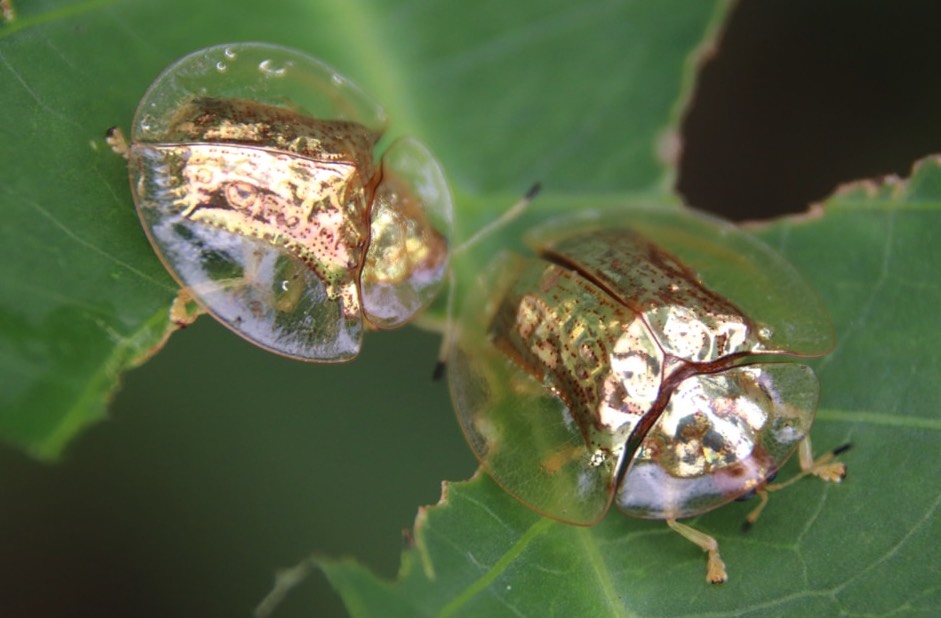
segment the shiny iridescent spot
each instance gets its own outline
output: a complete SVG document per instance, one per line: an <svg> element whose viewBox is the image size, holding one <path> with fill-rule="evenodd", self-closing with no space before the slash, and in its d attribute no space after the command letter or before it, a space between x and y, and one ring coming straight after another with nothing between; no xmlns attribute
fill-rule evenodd
<svg viewBox="0 0 941 618"><path fill-rule="evenodd" d="M187 294L229 328L255 344L282 355L310 362L343 362L358 355L364 329L396 328L410 321L432 301L446 279L452 203L443 172L427 148L415 139L401 138L388 147L376 163L373 152L386 127L385 113L355 85L325 64L298 51L256 42L215 46L189 54L166 69L148 89L134 117L128 150L130 181L137 210L156 253Z"/></svg>

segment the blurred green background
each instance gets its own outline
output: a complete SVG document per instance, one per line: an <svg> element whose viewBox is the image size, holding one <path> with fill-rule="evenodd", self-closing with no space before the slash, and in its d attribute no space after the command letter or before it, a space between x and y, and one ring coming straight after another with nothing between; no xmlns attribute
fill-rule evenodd
<svg viewBox="0 0 941 618"><path fill-rule="evenodd" d="M369 336L360 360L345 366L307 366L264 354L205 318L174 336L161 354L128 375L112 406L112 419L80 436L57 465L39 464L12 448L0 447L0 616L177 616L248 615L270 588L275 569L293 564L313 550L334 556L353 555L390 578L398 566L402 530L411 526L417 507L438 500L441 479L467 479L476 467L451 414L446 385L429 381L439 339L412 328ZM739 217L762 217L777 209L800 210L846 180L906 170L919 155L941 151L939 56L934 28L941 13L934 2L760 2L747 0L736 6L717 53L698 79L696 100L683 129L688 143L681 164L679 187L689 203ZM342 606L320 576L314 576L289 597L277 616L344 615ZM364 426L379 424L382 432L361 431Z"/></svg>

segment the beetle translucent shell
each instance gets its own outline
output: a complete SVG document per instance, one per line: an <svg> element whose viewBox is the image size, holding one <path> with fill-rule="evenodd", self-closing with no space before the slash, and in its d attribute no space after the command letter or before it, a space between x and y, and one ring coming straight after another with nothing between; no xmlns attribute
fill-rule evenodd
<svg viewBox="0 0 941 618"><path fill-rule="evenodd" d="M735 227L685 210L619 210L615 216L563 220L534 231L527 240L537 257L503 256L484 273L483 294L474 294L460 319L449 368L452 396L463 431L485 470L510 494L541 514L572 524L591 525L604 516L612 502L632 517L670 520L698 515L763 487L809 433L818 401L818 384L812 369L787 357L821 356L833 348L833 332L825 307L796 271L766 245Z"/></svg>
<svg viewBox="0 0 941 618"><path fill-rule="evenodd" d="M256 42L209 47L182 58L163 72L143 97L133 121L129 158L131 185L140 218L158 256L184 289L223 324L255 344L285 356L313 362L341 362L358 355L364 328L396 328L413 319L437 294L446 278L452 203L443 172L426 147L411 137L396 140L376 163L373 151L386 126L384 111L351 82L320 61L297 51Z"/></svg>

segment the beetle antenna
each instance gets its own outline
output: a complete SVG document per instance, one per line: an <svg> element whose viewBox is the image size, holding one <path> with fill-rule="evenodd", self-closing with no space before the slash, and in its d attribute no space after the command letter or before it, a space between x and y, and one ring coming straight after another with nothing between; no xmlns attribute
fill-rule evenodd
<svg viewBox="0 0 941 618"><path fill-rule="evenodd" d="M526 208L541 190L541 183L537 182L532 185L522 198L505 211L496 219L492 221L478 230L469 238L453 249L452 256L465 252L500 228L517 218L524 212Z"/></svg>
<svg viewBox="0 0 941 618"><path fill-rule="evenodd" d="M779 491L808 476L816 476L827 482L840 483L846 476L846 464L831 461L836 457L847 451L853 446L850 442L835 448L814 460L810 445L809 437L805 437L800 446L801 472L784 482L776 483L769 483L756 491L761 499L760 503L753 511L749 513L742 525L742 530L747 531L754 525L768 501L768 493Z"/></svg>
<svg viewBox="0 0 941 618"><path fill-rule="evenodd" d="M852 448L852 443L846 443L836 448L831 451L832 456L835 457L840 455L846 452Z"/></svg>
<svg viewBox="0 0 941 618"><path fill-rule="evenodd" d="M541 183L536 182L527 191L524 196L493 221L481 228L470 237L452 250L452 257L468 250L498 229L520 216L541 190ZM453 266L449 270L448 294L446 304L446 322L437 361L432 374L432 381L438 381L443 378L446 371L446 359L448 355L453 337L453 310L456 282Z"/></svg>

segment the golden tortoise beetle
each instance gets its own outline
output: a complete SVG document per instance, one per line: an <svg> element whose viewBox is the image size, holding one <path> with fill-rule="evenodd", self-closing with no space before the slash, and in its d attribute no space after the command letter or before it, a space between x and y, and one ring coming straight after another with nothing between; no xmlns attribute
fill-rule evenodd
<svg viewBox="0 0 941 618"><path fill-rule="evenodd" d="M262 43L238 43L215 46L192 53L167 68L148 89L135 114L128 147L118 130L109 131L109 144L128 157L131 188L143 226L158 256L186 293L229 328L258 346L289 357L312 362L343 362L358 355L364 328L396 328L410 321L432 301L446 280L449 260L448 241L452 220L452 199L440 166L424 145L412 138L401 138L386 149L377 165L372 156L387 123L383 110L352 83L324 63L298 51Z"/></svg>
<svg viewBox="0 0 941 618"><path fill-rule="evenodd" d="M569 524L591 525L602 519L612 502L633 517L666 520L669 526L708 552L707 580L717 584L727 579L715 539L679 521L756 492L763 499L745 523L755 522L768 494L790 483L769 484L776 471L799 449L802 472L837 482L845 476L844 464L830 461L848 445L813 460L808 436L818 402L818 383L812 369L787 357L824 356L834 345L833 331L824 305L796 271L766 245L730 224L687 211L650 209L557 221L534 231L526 240L538 257L502 256L484 273L483 294L472 295L459 320L448 368L453 403L466 438L483 467L502 488L534 511Z"/></svg>

